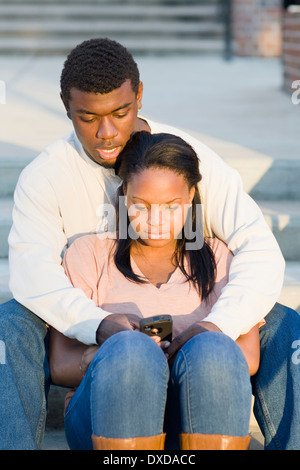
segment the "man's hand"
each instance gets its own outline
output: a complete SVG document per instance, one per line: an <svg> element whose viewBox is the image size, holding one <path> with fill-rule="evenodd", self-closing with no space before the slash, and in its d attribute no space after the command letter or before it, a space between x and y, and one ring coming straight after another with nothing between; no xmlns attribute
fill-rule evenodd
<svg viewBox="0 0 300 470"><path fill-rule="evenodd" d="M104 341L114 334L121 331L130 330L139 330L139 323L140 319L137 315L131 314L111 314L104 318L101 322L97 330L96 335L96 340L99 345L103 345Z"/></svg>
<svg viewBox="0 0 300 470"><path fill-rule="evenodd" d="M221 331L217 326L210 322L202 321L204 322L197 322L193 324L176 337L174 339L171 343L169 347L165 349L165 353L170 365L173 365L175 358L177 353L184 344L190 339L196 335L202 333L209 331Z"/></svg>

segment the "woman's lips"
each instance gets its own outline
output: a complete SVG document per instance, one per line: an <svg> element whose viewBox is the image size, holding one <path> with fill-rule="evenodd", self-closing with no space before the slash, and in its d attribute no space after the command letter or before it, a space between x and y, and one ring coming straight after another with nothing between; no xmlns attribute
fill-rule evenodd
<svg viewBox="0 0 300 470"><path fill-rule="evenodd" d="M160 232L158 233L152 232L151 231L147 233L149 239L169 239L170 237L170 233L168 232Z"/></svg>
<svg viewBox="0 0 300 470"><path fill-rule="evenodd" d="M121 150L121 148L119 145L118 147L106 148L108 149L101 148L103 149L99 148L96 149L100 157L105 160L108 160L117 158Z"/></svg>

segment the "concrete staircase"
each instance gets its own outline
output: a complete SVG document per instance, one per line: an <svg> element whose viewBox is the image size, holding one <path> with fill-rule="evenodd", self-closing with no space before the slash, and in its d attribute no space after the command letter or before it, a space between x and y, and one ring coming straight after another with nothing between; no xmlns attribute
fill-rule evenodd
<svg viewBox="0 0 300 470"><path fill-rule="evenodd" d="M77 44L83 40L94 37L109 37L119 41L131 50L134 54L197 53L221 54L224 49L224 26L222 0L185 0L87 0L83 2L79 0L2 0L0 7L0 54L65 54Z"/></svg>

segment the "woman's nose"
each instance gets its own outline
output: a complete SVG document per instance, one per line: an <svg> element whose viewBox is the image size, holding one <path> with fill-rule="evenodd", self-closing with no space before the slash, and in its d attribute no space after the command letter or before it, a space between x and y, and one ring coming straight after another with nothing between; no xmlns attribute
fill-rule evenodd
<svg viewBox="0 0 300 470"><path fill-rule="evenodd" d="M160 226L163 222L163 214L159 204L153 204L148 214L149 215L148 220L148 224L154 226Z"/></svg>

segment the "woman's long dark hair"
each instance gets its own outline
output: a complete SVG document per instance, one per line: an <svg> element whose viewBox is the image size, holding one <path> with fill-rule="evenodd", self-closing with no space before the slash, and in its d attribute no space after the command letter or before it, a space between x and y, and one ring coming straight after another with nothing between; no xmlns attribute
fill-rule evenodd
<svg viewBox="0 0 300 470"><path fill-rule="evenodd" d="M181 138L170 134L153 134L144 131L133 134L131 138L118 158L115 167L116 172L123 181L119 191L119 196L124 196L123 184L125 188L132 177L146 169L153 168L167 169L184 176L190 190L195 187L195 195L192 203L191 214L191 220L192 232L195 234L199 227L196 220L199 215L197 208L201 203L198 184L201 180L201 175L199 169L199 160L193 148ZM203 228L201 224L202 236L203 243L197 248L196 235L193 240L189 240L190 246L196 247L187 249L187 239L184 229L181 238L176 239L176 247L173 259L174 267L179 267L186 278L196 289L201 299L206 299L213 288L215 282L216 270L214 255L210 247L203 238ZM133 272L130 261L130 248L133 240L127 235L126 238L117 237L114 259L116 266L125 277L134 282L141 283L149 282ZM117 225L120 221L119 207L117 204ZM128 234L129 219L127 214L127 225L126 229ZM184 266L187 259L187 268Z"/></svg>

